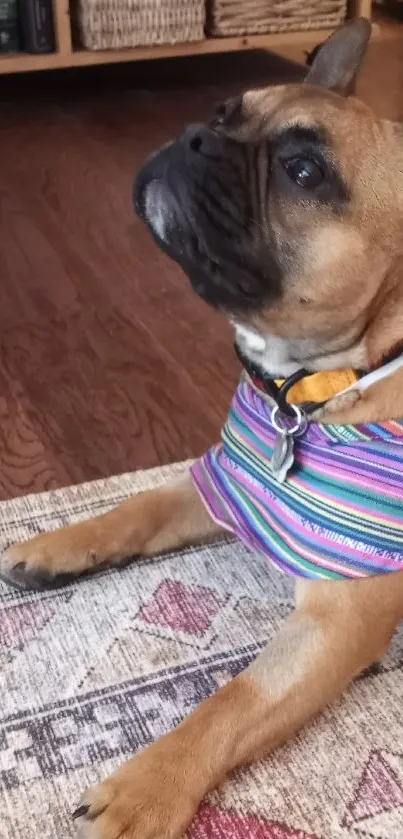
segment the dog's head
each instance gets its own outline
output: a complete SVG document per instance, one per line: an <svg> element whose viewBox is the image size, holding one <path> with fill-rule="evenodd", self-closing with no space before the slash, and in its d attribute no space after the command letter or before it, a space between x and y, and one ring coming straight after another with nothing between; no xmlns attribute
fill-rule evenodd
<svg viewBox="0 0 403 839"><path fill-rule="evenodd" d="M137 212L148 225L159 245L182 266L198 295L227 314L233 320L249 354L257 356L271 373L288 375L301 366L319 370L345 364L367 368L403 336L403 290L398 276L403 237L403 147L394 124L377 119L368 107L346 94L362 61L370 35L370 24L362 19L339 29L318 52L303 84L276 86L249 92L220 106L209 124L191 125L173 142L151 157L138 175L135 188Z"/></svg>

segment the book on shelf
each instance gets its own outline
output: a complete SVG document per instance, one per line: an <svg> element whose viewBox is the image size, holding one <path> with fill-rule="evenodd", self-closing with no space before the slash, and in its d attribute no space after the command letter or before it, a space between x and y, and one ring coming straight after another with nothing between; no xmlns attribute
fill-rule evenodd
<svg viewBox="0 0 403 839"><path fill-rule="evenodd" d="M17 0L0 0L0 53L5 53L18 51L20 47L19 38L19 32L18 13Z"/></svg>
<svg viewBox="0 0 403 839"><path fill-rule="evenodd" d="M55 42L53 20L52 0L18 0L19 17L21 40L21 47L25 52L34 53L47 53L55 51Z"/></svg>

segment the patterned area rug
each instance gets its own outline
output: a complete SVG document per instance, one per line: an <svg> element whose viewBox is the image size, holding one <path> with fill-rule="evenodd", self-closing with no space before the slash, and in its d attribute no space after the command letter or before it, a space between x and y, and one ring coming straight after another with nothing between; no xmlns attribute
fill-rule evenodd
<svg viewBox="0 0 403 839"><path fill-rule="evenodd" d="M152 561L141 561L122 571L111 571L60 590L38 594L18 592L0 583L0 839L69 839L76 835L69 815L84 788L98 780L136 750L173 726L201 700L244 667L274 632L292 607L290 583L258 556L252 555L236 542L224 542L214 547L188 550ZM189 832L190 839L380 839L401 839L403 827L403 634L397 633L381 667L359 678L345 696L296 739L267 760L233 776L221 790L211 795L204 803ZM105 510L135 491L158 484L184 467L177 465L0 504L1 545Z"/></svg>

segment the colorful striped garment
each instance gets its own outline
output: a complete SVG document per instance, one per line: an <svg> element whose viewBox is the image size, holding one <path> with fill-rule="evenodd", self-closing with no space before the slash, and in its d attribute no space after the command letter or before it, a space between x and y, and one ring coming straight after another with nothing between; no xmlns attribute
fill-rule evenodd
<svg viewBox="0 0 403 839"><path fill-rule="evenodd" d="M271 408L266 396L259 391L247 377L243 376L236 392L222 436L221 444L211 449L191 467L191 472L194 483L213 519L238 537L250 548L264 553L282 572L312 579L346 579L403 570L403 421L351 426L311 422L303 436L295 438L294 463L284 483L280 484L272 475L270 466L275 434L270 418Z"/></svg>

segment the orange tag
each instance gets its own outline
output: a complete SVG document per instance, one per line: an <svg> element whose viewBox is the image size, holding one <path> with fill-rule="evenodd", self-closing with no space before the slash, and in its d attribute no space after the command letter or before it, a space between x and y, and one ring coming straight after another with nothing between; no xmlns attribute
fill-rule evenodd
<svg viewBox="0 0 403 839"><path fill-rule="evenodd" d="M358 380L358 376L353 369L347 368L342 370L318 372L306 377L291 387L287 395L287 402L298 404L305 402L324 402L330 399L343 390L353 384ZM284 380L276 380L277 386L280 386Z"/></svg>

